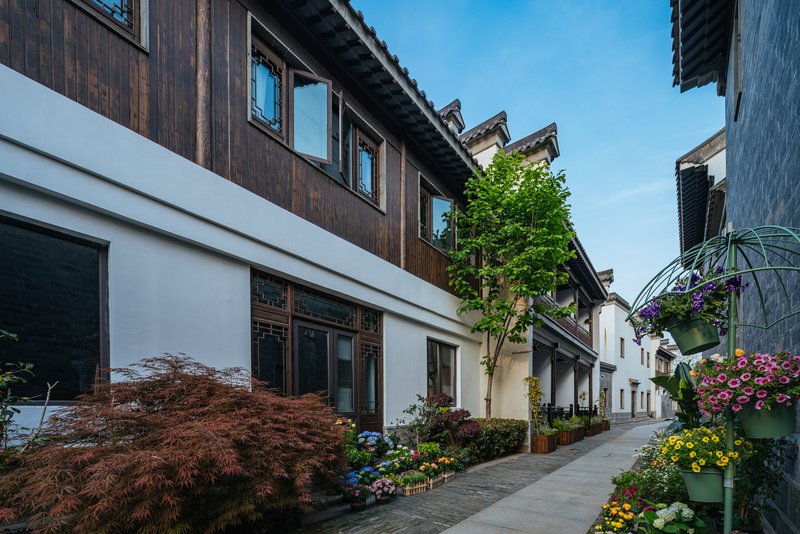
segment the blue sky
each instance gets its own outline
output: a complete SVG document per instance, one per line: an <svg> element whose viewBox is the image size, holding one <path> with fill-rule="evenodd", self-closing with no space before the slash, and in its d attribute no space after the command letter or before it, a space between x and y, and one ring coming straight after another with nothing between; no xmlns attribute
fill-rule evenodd
<svg viewBox="0 0 800 534"><path fill-rule="evenodd" d="M459 97L467 129L504 109L507 113L512 142L552 122L558 123L561 154L552 167L565 170L576 229L596 269L615 269L613 289L631 302L649 279L678 254L677 215L674 169L675 160L724 126L724 102L711 85L682 94L672 84L670 13L667 0L545 1L487 0L352 0L353 5L364 13L366 23L373 26L439 109Z"/></svg>

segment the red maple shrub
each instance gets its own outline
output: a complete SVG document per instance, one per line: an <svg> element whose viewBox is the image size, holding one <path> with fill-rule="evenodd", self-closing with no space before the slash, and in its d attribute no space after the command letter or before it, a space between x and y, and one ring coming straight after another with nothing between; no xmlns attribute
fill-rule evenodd
<svg viewBox="0 0 800 534"><path fill-rule="evenodd" d="M18 456L10 471L0 476L0 521L25 520L39 532L112 533L173 533L222 532L238 526L251 533L277 510L307 507L313 480L332 477L340 461L344 427L335 425L336 417L318 396L284 397L271 392L240 370L217 370L183 356L168 355L144 360L133 368L115 370L117 380L57 412L44 429L48 439L39 447Z"/></svg>

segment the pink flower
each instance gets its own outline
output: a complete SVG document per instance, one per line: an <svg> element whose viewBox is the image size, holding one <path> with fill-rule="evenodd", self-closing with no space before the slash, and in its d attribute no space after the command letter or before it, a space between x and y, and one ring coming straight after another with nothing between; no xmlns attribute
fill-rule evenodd
<svg viewBox="0 0 800 534"><path fill-rule="evenodd" d="M740 377L742 381L748 381L751 377L752 375L749 373L743 373Z"/></svg>
<svg viewBox="0 0 800 534"><path fill-rule="evenodd" d="M789 377L787 376L780 376L779 378L779 382L782 384L787 384L791 381Z"/></svg>
<svg viewBox="0 0 800 534"><path fill-rule="evenodd" d="M763 386L766 382L766 379L763 377L756 377L754 380L755 384Z"/></svg>
<svg viewBox="0 0 800 534"><path fill-rule="evenodd" d="M790 362L788 359L781 364L781 366L784 370L788 370L790 367Z"/></svg>
<svg viewBox="0 0 800 534"><path fill-rule="evenodd" d="M763 400L760 400L755 403L755 409L757 410L761 410L765 404Z"/></svg>
<svg viewBox="0 0 800 534"><path fill-rule="evenodd" d="M725 390L718 394L719 399L726 400L730 399L733 395L733 392L729 390Z"/></svg>
<svg viewBox="0 0 800 534"><path fill-rule="evenodd" d="M754 390L752 387L748 386L742 389L743 393L749 396L752 396L754 392Z"/></svg>
<svg viewBox="0 0 800 534"><path fill-rule="evenodd" d="M746 358L744 357L743 357L739 359L737 365L738 368L742 368L746 367L748 363Z"/></svg>
<svg viewBox="0 0 800 534"><path fill-rule="evenodd" d="M766 390L760 390L756 392L756 396L760 399L767 397L768 393Z"/></svg>
<svg viewBox="0 0 800 534"><path fill-rule="evenodd" d="M727 379L727 375L724 373L720 373L717 378L717 381L721 383L725 382Z"/></svg>
<svg viewBox="0 0 800 534"><path fill-rule="evenodd" d="M742 395L742 396L737 397L736 401L741 404L744 404L749 402L750 400L751 399L747 396Z"/></svg>
<svg viewBox="0 0 800 534"><path fill-rule="evenodd" d="M777 403L783 403L791 399L791 397L790 396L783 393L779 393L776 399Z"/></svg>
<svg viewBox="0 0 800 534"><path fill-rule="evenodd" d="M732 378L732 379L728 381L728 386L732 388L736 388L739 387L741 383L739 379L735 378Z"/></svg>
<svg viewBox="0 0 800 534"><path fill-rule="evenodd" d="M733 404L731 408L732 408L733 411L737 412L741 410L742 408L743 407L739 404Z"/></svg>

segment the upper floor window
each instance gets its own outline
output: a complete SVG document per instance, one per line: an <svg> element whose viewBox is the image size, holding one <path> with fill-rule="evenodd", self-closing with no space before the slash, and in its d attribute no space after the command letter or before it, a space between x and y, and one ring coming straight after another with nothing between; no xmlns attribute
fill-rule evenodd
<svg viewBox="0 0 800 534"><path fill-rule="evenodd" d="M357 164L353 167L357 170L358 192L370 199L374 202L378 202L378 149L376 144L357 130Z"/></svg>
<svg viewBox="0 0 800 534"><path fill-rule="evenodd" d="M647 368L650 368L651 363L650 352L647 352Z"/></svg>
<svg viewBox="0 0 800 534"><path fill-rule="evenodd" d="M331 90L330 81L320 78L309 73L302 73L295 71L292 74L292 145L295 150L312 158L326 162L330 162L331 142L331 115L328 111L331 107Z"/></svg>
<svg viewBox="0 0 800 534"><path fill-rule="evenodd" d="M641 365L643 365L645 364L644 349L645 348L640 348L640 361Z"/></svg>
<svg viewBox="0 0 800 534"><path fill-rule="evenodd" d="M148 0L72 0L73 3L120 34L129 38L139 45L146 47L147 29L146 25Z"/></svg>
<svg viewBox="0 0 800 534"><path fill-rule="evenodd" d="M620 340L620 357L624 358L625 356L625 341L624 337L621 337Z"/></svg>
<svg viewBox="0 0 800 534"><path fill-rule="evenodd" d="M435 247L444 252L449 251L453 245L453 235L452 224L447 214L453 210L453 201L437 193L434 188L424 177L420 177L419 223L420 237L431 243Z"/></svg>
<svg viewBox="0 0 800 534"><path fill-rule="evenodd" d="M285 68L283 62L263 45L254 41L251 52L251 113L252 117L278 134L282 137L284 136L283 106L283 93Z"/></svg>

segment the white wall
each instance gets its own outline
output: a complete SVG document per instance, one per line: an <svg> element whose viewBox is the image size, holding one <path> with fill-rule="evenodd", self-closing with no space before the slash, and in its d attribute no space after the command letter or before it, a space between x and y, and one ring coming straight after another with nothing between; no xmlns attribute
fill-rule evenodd
<svg viewBox="0 0 800 534"><path fill-rule="evenodd" d="M527 344L515 344L507 343L503 348L502 354L498 361L493 380L492 400L492 416L496 417L529 420L529 414L527 394L527 388L523 382L524 378L530 375L530 355ZM487 376L483 375L483 379L485 382Z"/></svg>

